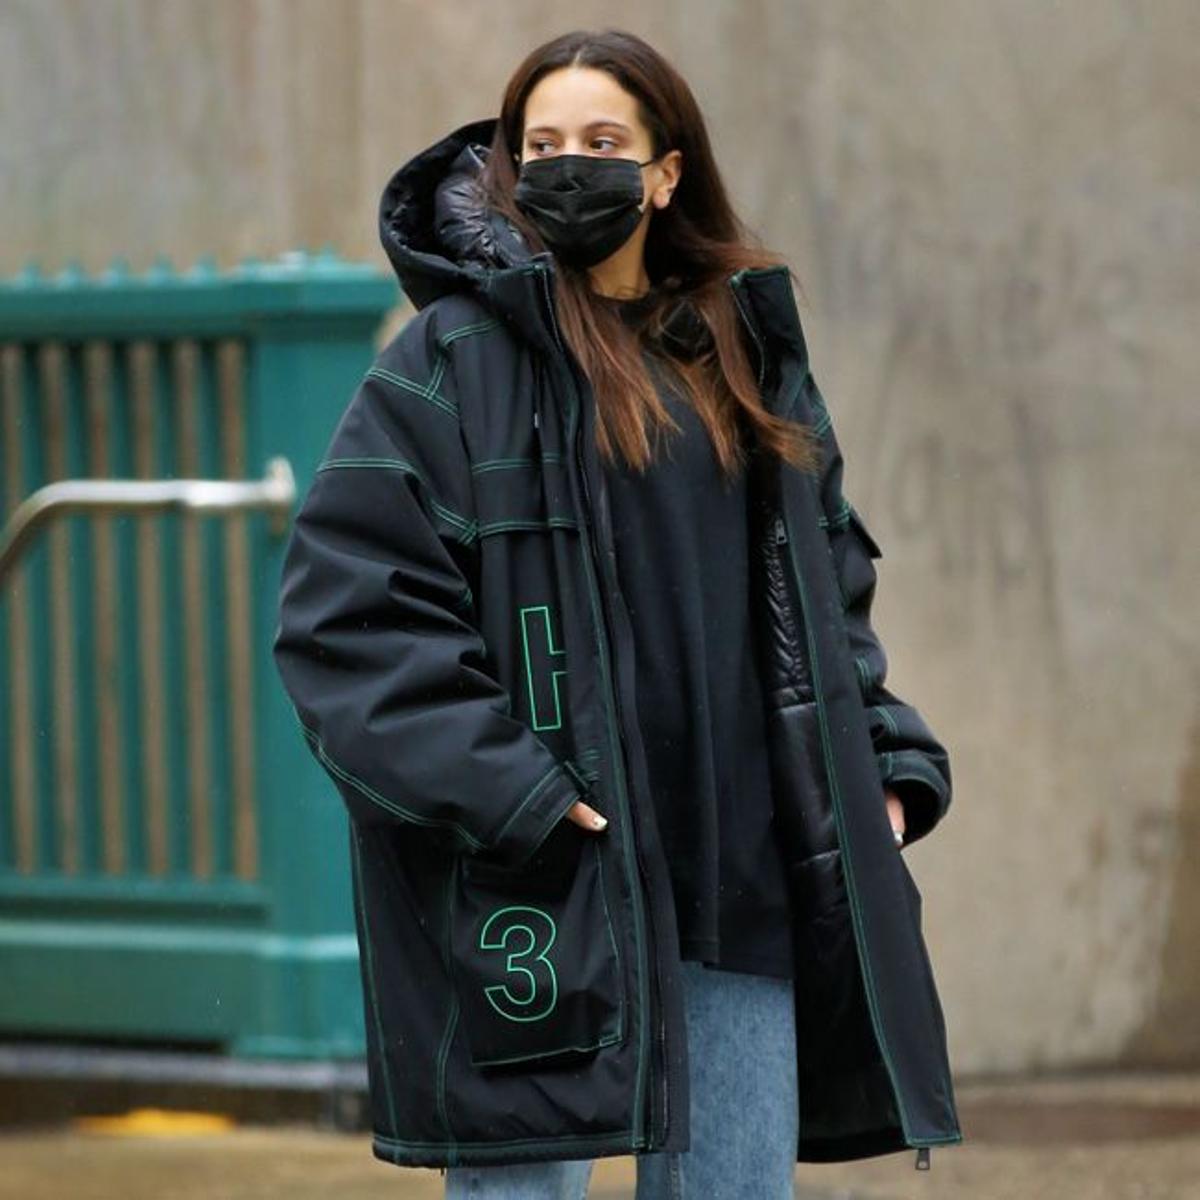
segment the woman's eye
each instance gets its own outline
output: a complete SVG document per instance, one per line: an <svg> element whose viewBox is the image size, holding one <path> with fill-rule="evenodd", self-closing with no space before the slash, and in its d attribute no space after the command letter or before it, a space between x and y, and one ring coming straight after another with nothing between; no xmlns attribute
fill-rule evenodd
<svg viewBox="0 0 1200 1200"><path fill-rule="evenodd" d="M602 149L615 148L618 144L616 139L608 136L599 136L591 140L590 147ZM529 143L530 148L533 153L541 154L549 149L553 149L553 143L544 139L535 139Z"/></svg>

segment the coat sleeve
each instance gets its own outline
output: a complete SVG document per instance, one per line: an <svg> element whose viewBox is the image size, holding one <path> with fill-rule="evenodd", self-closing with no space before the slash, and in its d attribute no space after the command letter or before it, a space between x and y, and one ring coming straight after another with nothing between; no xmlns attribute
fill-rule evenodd
<svg viewBox="0 0 1200 1200"><path fill-rule="evenodd" d="M273 657L309 750L329 775L356 822L422 831L451 848L514 865L523 864L581 794L577 777L523 721L512 715L511 696L488 669L486 647L475 623L472 587L477 541L468 453L461 432L452 339L440 340L425 314L418 314L376 358L344 410L295 520L284 555Z"/></svg>
<svg viewBox="0 0 1200 1200"><path fill-rule="evenodd" d="M842 493L843 459L827 406L810 371L804 383L824 451L819 490L829 544L843 603L847 636L867 715L881 780L899 796L905 809L906 845L928 834L946 813L951 800L951 777L948 754L917 709L884 685L889 664L884 647L870 620L877 579L874 561L883 555L858 513Z"/></svg>

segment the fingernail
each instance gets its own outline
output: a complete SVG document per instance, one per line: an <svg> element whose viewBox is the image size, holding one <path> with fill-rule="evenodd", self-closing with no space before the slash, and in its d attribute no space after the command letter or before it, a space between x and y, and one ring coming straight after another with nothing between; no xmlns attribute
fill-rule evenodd
<svg viewBox="0 0 1200 1200"><path fill-rule="evenodd" d="M595 815L592 822L595 828L604 828L607 824L607 819L604 817L599 815Z"/></svg>

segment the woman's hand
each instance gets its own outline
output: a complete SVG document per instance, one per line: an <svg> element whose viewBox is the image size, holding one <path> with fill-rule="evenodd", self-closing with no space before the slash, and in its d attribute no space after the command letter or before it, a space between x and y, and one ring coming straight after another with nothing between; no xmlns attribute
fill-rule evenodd
<svg viewBox="0 0 1200 1200"><path fill-rule="evenodd" d="M607 819L595 810L582 801L578 801L567 811L566 816L582 828L590 832L597 832L603 829L607 824Z"/></svg>
<svg viewBox="0 0 1200 1200"><path fill-rule="evenodd" d="M902 802L896 793L888 788L884 788L884 792L888 814L897 847L902 846L905 830L905 816Z"/></svg>

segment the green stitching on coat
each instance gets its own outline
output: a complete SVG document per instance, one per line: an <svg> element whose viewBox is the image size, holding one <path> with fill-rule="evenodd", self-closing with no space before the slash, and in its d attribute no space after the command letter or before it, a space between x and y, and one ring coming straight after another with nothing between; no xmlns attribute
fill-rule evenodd
<svg viewBox="0 0 1200 1200"><path fill-rule="evenodd" d="M355 468L395 469L413 475L424 487L429 488L428 480L415 465L403 459L380 457L362 456L364 457L342 457L325 460L317 466L317 473L332 469Z"/></svg>
<svg viewBox="0 0 1200 1200"><path fill-rule="evenodd" d="M614 1133L592 1134L581 1134L570 1137L530 1138L476 1142L458 1142L452 1143L456 1148L470 1150L477 1147L485 1151L497 1146L510 1146L564 1148L576 1145L583 1147L597 1145L629 1146L626 1140L633 1131L623 1130ZM374 1132L373 1141L384 1148L415 1149L439 1149L448 1144L443 1142L415 1141L391 1138Z"/></svg>
<svg viewBox="0 0 1200 1200"><path fill-rule="evenodd" d="M431 509L456 529L460 543L469 544L476 538L476 522L463 516L434 498L428 479L412 464L400 459L362 457L364 458L338 458L327 460L317 467L318 472L340 468L391 469L410 474L420 482L425 489Z"/></svg>
<svg viewBox="0 0 1200 1200"><path fill-rule="evenodd" d="M500 458L483 460L471 466L471 473L479 474L497 470L511 469L526 466L535 466L535 459L527 456L523 457Z"/></svg>
<svg viewBox="0 0 1200 1200"><path fill-rule="evenodd" d="M878 712L894 737L899 735L899 727L887 706L883 705L872 705L869 711Z"/></svg>
<svg viewBox="0 0 1200 1200"><path fill-rule="evenodd" d="M294 703L290 705L294 718L319 759L333 774L353 786L368 798L395 815L423 827L448 828L455 832L470 846L476 849L482 849L484 844L457 822L452 820L425 817L404 808L375 790L343 768L328 755L320 738L315 732L304 724Z"/></svg>
<svg viewBox="0 0 1200 1200"><path fill-rule="evenodd" d="M840 500L838 510L831 518L823 514L818 518L818 524L824 528L845 529L849 524L850 520L851 506L843 496Z"/></svg>
<svg viewBox="0 0 1200 1200"><path fill-rule="evenodd" d="M860 681L860 687L864 694L868 692L872 684L872 676L869 662L865 656L856 656L853 661L855 669Z"/></svg>
<svg viewBox="0 0 1200 1200"><path fill-rule="evenodd" d="M437 409L449 415L457 417L457 404L436 393L435 389L379 366L373 366L366 373L367 377L380 379L412 393L427 401ZM440 374L437 379L440 383Z"/></svg>
<svg viewBox="0 0 1200 1200"><path fill-rule="evenodd" d="M468 543L474 540L476 533L476 523L458 514L430 496L429 502L432 509L456 529L461 536L459 540Z"/></svg>
<svg viewBox="0 0 1200 1200"><path fill-rule="evenodd" d="M431 395L436 394L444 376L448 360L447 355L443 354L439 356L435 365L433 374L427 387L427 392Z"/></svg>
<svg viewBox="0 0 1200 1200"><path fill-rule="evenodd" d="M471 466L471 472L476 475L496 470L515 469L523 467L535 467L539 460L531 456L523 456L483 460ZM541 461L548 462L561 462L563 456L555 452L547 452L541 455Z"/></svg>
<svg viewBox="0 0 1200 1200"><path fill-rule="evenodd" d="M555 776L566 774L564 768L556 761L549 769L531 788L519 805L492 837L491 841L492 845L498 843L509 827Z"/></svg>
<svg viewBox="0 0 1200 1200"><path fill-rule="evenodd" d="M483 333L501 327L501 322L495 319L489 318L478 322L461 326L436 338L437 344L444 348L448 347L453 342L462 338Z"/></svg>
<svg viewBox="0 0 1200 1200"><path fill-rule="evenodd" d="M578 524L572 518L552 517L546 520L524 519L515 518L482 523L478 527L478 536L482 537L501 532L516 530L544 531L553 528L579 529Z"/></svg>
<svg viewBox="0 0 1200 1200"><path fill-rule="evenodd" d="M582 1045L571 1045L558 1047L551 1050L543 1050L534 1053L487 1060L487 1065L506 1065L523 1062L542 1060L549 1056L572 1052L586 1052L613 1044L620 1041L622 1035L620 1029L601 1036L593 1043Z"/></svg>

